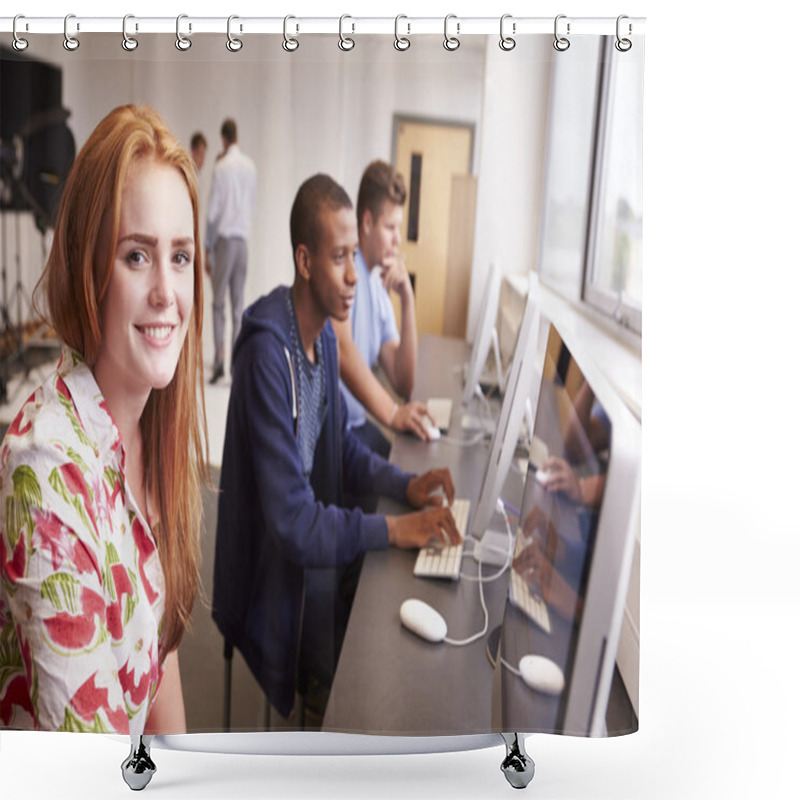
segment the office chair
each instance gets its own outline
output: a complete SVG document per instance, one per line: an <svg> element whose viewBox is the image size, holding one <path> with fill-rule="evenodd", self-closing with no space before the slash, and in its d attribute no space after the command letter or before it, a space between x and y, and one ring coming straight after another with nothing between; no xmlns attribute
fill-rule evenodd
<svg viewBox="0 0 800 800"><path fill-rule="evenodd" d="M228 733L231 729L231 708L232 686L232 663L234 651L234 646L226 639L223 647L224 669L223 706L223 730ZM271 718L271 705L268 698L265 693L264 716L264 730L270 730Z"/></svg>

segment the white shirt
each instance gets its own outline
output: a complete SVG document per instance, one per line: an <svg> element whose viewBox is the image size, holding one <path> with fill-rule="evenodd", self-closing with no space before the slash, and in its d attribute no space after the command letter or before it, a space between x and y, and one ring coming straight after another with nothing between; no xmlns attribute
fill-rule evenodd
<svg viewBox="0 0 800 800"><path fill-rule="evenodd" d="M207 224L205 241L207 249L212 250L217 237L238 237L247 240L255 207L256 179L256 170L254 162L239 149L238 145L231 144L225 155L216 162L213 173L211 190L208 207Z"/></svg>

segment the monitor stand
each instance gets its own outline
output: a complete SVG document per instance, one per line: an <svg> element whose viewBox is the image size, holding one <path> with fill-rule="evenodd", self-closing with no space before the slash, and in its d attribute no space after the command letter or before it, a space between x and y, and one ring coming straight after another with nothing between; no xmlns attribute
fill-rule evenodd
<svg viewBox="0 0 800 800"><path fill-rule="evenodd" d="M476 540L473 552L473 559L477 562L498 567L510 566L513 547L513 542L507 533L488 529L481 538Z"/></svg>

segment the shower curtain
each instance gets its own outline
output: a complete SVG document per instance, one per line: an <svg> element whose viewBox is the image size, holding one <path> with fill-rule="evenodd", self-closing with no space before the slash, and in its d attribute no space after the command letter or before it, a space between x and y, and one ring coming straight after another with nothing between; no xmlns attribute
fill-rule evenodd
<svg viewBox="0 0 800 800"><path fill-rule="evenodd" d="M401 22L396 37L354 32L345 21L339 35L301 33L288 22L284 35L265 34L195 35L154 34L139 34L137 46L122 46L120 33L73 33L80 47L65 47L60 36L29 36L30 46L20 51L4 40L0 52L2 148L3 372L4 427L57 358L60 346L30 302L50 248L60 191L74 157L99 121L118 104L145 104L155 109L187 150L198 132L206 141L205 160L197 169L202 238L216 172L224 162L223 120L235 119L240 149L254 162L257 177L247 270L242 289L245 307L296 278L288 220L294 196L303 181L320 172L334 177L356 203L362 172L375 159L395 166L406 184L401 246L413 284L421 348L473 340L491 263L505 275L496 325L502 360L511 363L529 271L555 296L634 341L641 336L641 119L644 37L605 35L538 34L458 36L454 21L442 36L408 35ZM202 583L206 600L196 601L191 625L179 648L188 733L298 729L411 736L482 734L508 729L512 693L521 692L528 717L511 714L516 731L591 734L564 728L565 705L576 695L571 668L581 636L581 616L552 600L550 634L528 619L537 636L563 636L556 687L532 689L523 680L521 664L503 659L503 627L524 624L509 589L514 572L525 577L519 562L480 568L466 551L461 580L446 584L411 578L413 559L398 551L367 552L349 588L350 620L332 658L329 692L316 718L286 721L277 713L257 665L221 632L212 615L215 598L232 587L214 585L214 565L218 495L212 490L204 494ZM605 622L614 670L597 678L606 735L624 734L638 729L638 494L631 494L634 544L613 578L620 599ZM467 604L462 637L487 630L465 648L423 641L400 623L399 602L411 595ZM12 592L13 555L4 549L0 619L0 728L28 718L14 706L14 681L30 681L30 667L15 649L7 595ZM492 433L470 438L454 417L446 441L426 451L433 467L449 452L452 463L477 465L466 490L475 506ZM510 540L532 536L523 505L525 483L535 480L532 430L500 501ZM231 379L204 386L213 482L219 484ZM207 377L213 365L212 283L206 280L203 349ZM580 597L599 579L586 559L566 581ZM622 399L630 414L641 420L641 390L635 380ZM428 362L429 371L457 372L463 362ZM486 401L496 420L503 399L497 394ZM602 472L607 447L590 453ZM97 729L90 713L78 727ZM377 511L389 514L398 510L385 502ZM408 434L389 433L407 443Z"/></svg>

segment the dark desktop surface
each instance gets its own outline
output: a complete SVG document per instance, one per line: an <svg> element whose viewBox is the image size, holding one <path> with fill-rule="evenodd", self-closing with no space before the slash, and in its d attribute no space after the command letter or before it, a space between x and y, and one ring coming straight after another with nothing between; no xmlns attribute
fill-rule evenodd
<svg viewBox="0 0 800 800"><path fill-rule="evenodd" d="M389 638L396 636L403 642L400 649L384 653L399 673L406 676L400 683L392 683L388 674L377 677L369 668L369 655L357 648L363 642L368 650L383 650L381 639L367 633L347 640L335 679L333 697L360 692L364 685L350 667L365 660L367 678L382 685L379 704L369 712L385 734L399 705L405 705L407 714L417 717L416 706L427 706L428 730L456 724L452 710L471 706L472 700L458 693L463 687L462 679L454 670L452 658L475 665L480 693L485 695L468 714L477 720L458 733L485 732L491 729L491 689L493 669L486 650L489 637L502 621L506 582L502 580L486 595L490 614L489 634L467 648L428 644L400 627L398 608L405 595L372 602L371 613L387 624L380 606L385 603L388 611ZM194 621L181 646L181 660L196 666L181 671L189 731L221 731L223 676L222 638L211 620L207 603L199 601L195 604ZM404 576L418 589L415 595L428 599L447 617L451 635L459 636L479 630L482 618L475 585L464 581L453 584L411 577L415 554L396 550L391 552ZM237 652L233 666L233 730L264 731L264 695ZM620 734L638 731L638 721L620 675L615 668L606 718L609 732ZM205 593L210 596L216 522L216 490L219 474L213 469L213 487L204 488L203 576ZM368 599L375 587L385 588L388 553L373 554L378 557L364 575L364 598ZM440 605L442 595L458 605L461 594L473 596L462 610L463 619L450 615L446 603ZM415 669L426 665L434 675L441 674L445 692L436 691L436 682L419 676ZM470 471L482 476L483 460L472 458L475 464ZM445 448L438 443L427 452L434 460ZM337 723L335 710L329 706L331 721ZM5 433L8 424L0 423L0 439ZM481 447L484 457L488 452L488 443ZM41 363L53 358L53 351ZM469 473L458 473L464 480ZM454 419L459 407L454 405ZM412 650L419 655L415 661Z"/></svg>

